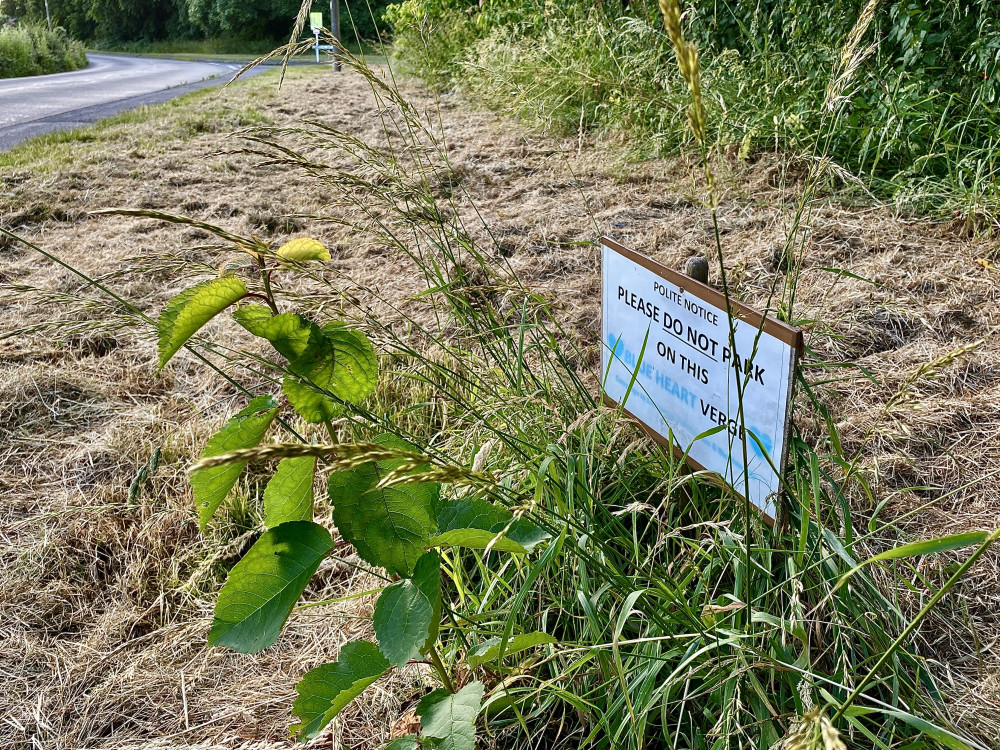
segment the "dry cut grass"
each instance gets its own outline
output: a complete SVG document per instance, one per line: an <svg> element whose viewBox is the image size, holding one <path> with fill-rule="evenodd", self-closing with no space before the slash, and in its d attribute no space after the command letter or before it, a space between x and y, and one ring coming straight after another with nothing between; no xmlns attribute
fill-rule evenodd
<svg viewBox="0 0 1000 750"><path fill-rule="evenodd" d="M294 683L306 669L335 655L340 643L368 632L371 596L297 612L280 644L254 657L204 647L214 598L225 572L248 545L257 517L250 501L256 478L239 487L231 510L204 540L199 536L185 476L187 463L240 397L186 354L155 378L155 345L132 328L130 313L105 300L84 306L75 298L93 295L72 274L8 241L0 245L0 492L0 666L5 682L0 709L0 746L18 748L223 746L229 748L285 746ZM859 452L882 519L898 518L909 535L935 535L1000 525L1000 483L990 479L1000 461L1000 372L997 241L967 236L960 228L829 203L816 207L808 221L795 316L805 327L817 358L851 365L813 379L839 378L825 389L848 454ZM186 283L194 268L209 272L221 261L207 234L139 218L88 215L94 209L123 205L180 213L279 242L306 233L335 248L328 277L406 304L422 285L386 247L349 225L362 222L313 180L243 153L231 130L263 123L289 127L316 118L375 143L383 124L359 76L293 72L279 93L270 75L228 89L200 94L74 137L0 156L0 222L108 284L152 315ZM599 335L599 254L590 243L603 231L675 268L696 252L711 254L712 230L685 161L629 163L618 144L548 138L413 88L407 94L440 127L450 164L436 188L471 218L479 210L505 256L526 283L548 294L571 330L596 354ZM731 281L746 301L763 304L774 277L788 266L781 252L801 185L802 169L777 157L719 165L720 219ZM969 644L934 643L930 655L956 674L952 702L981 731L1000 722L1000 589L995 558L977 567L958 596L979 637L982 662L948 660L970 652ZM352 747L378 747L424 676L414 670L371 692L336 726L337 739ZM315 601L367 591L376 582L355 570L349 551L327 561L306 595ZM930 377L911 378L919 366L982 340ZM159 447L160 465L131 500L129 484ZM877 509L861 496L854 509L862 518Z"/></svg>

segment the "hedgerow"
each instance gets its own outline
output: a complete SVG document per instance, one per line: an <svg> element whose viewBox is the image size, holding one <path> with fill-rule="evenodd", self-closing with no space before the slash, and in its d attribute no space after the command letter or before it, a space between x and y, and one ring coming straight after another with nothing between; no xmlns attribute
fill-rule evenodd
<svg viewBox="0 0 1000 750"><path fill-rule="evenodd" d="M998 214L996 145L1000 142L997 75L1000 64L1000 6L987 0L869 3L858 0L761 2L696 0L684 4L683 24L688 36L698 43L706 86L711 148L748 157L763 150L780 149L808 157L822 146L827 157L877 196L919 209L990 219ZM583 129L626 134L641 152L675 153L685 147L687 136L677 115L682 97L679 78L663 64L669 49L654 0L619 3L497 1L470 6L457 0L409 0L390 6L385 17L392 24L398 62L438 87L458 86L484 105L565 131ZM848 33L866 11L872 18L856 58L851 89L841 93L850 100L834 131L827 128L826 94Z"/></svg>
<svg viewBox="0 0 1000 750"><path fill-rule="evenodd" d="M84 67L88 64L83 44L68 37L65 30L57 27L51 32L42 26L32 25L5 24L0 26L0 78L25 76L54 73L75 70Z"/></svg>

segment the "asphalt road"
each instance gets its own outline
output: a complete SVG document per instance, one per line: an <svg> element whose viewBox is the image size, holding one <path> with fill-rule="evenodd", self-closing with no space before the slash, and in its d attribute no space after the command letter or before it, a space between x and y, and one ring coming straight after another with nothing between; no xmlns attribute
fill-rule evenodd
<svg viewBox="0 0 1000 750"><path fill-rule="evenodd" d="M159 103L193 90L227 82L241 66L234 63L194 62L104 54L89 54L90 65L86 69L65 73L0 80L0 150L6 150L26 139L49 132L74 128L144 105ZM261 67L249 72L262 72Z"/></svg>

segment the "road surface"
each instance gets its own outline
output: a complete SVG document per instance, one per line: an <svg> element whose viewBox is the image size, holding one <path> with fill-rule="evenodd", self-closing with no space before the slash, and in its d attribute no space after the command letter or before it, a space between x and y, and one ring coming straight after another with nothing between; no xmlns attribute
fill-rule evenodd
<svg viewBox="0 0 1000 750"><path fill-rule="evenodd" d="M161 102L192 90L226 82L242 66L234 63L194 62L104 54L89 54L90 65L85 69L65 73L0 80L0 150L6 150L26 139L49 132L79 127L139 106Z"/></svg>

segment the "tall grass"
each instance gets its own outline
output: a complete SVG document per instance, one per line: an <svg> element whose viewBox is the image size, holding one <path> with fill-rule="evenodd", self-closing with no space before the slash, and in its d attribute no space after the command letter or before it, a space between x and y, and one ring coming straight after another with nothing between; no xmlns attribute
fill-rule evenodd
<svg viewBox="0 0 1000 750"><path fill-rule="evenodd" d="M0 25L0 78L27 76L69 71L85 67L88 63L82 43L69 38L63 29L57 28L51 32L42 26L24 25Z"/></svg>

